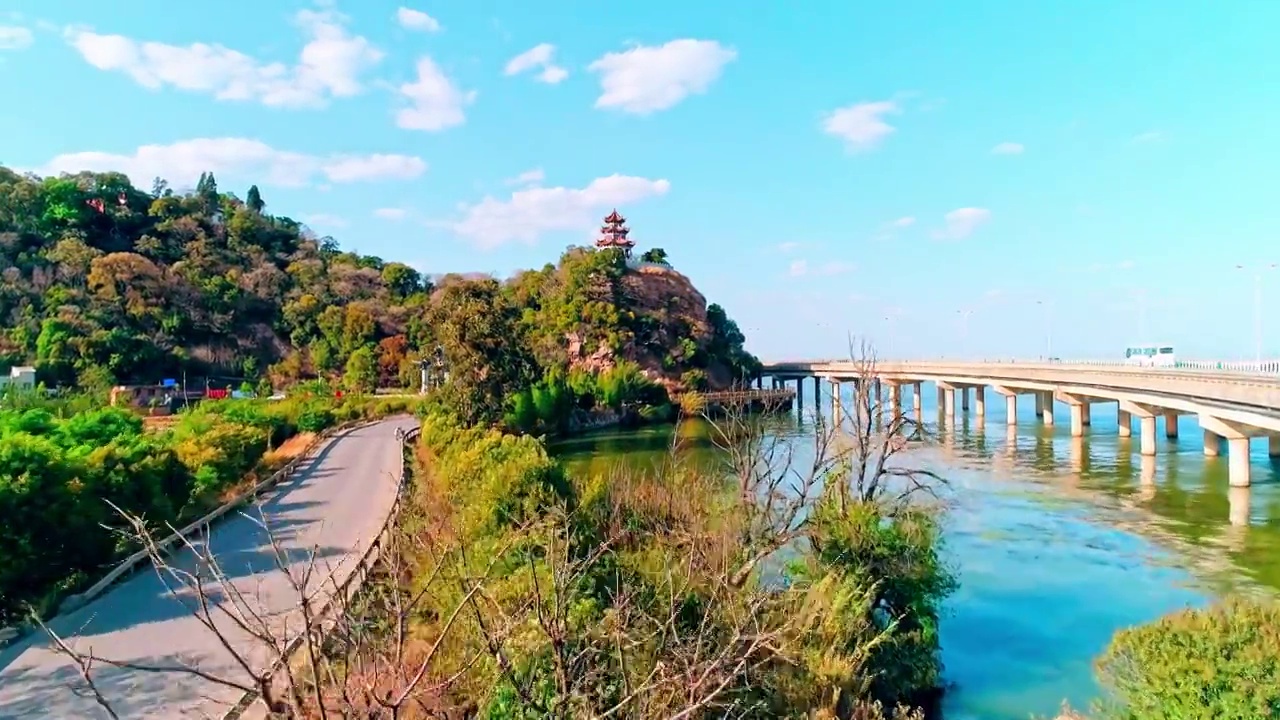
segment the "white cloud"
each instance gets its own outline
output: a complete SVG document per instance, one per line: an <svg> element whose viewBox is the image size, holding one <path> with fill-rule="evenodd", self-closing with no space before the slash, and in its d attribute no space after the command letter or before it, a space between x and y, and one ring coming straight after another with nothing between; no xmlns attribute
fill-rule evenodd
<svg viewBox="0 0 1280 720"><path fill-rule="evenodd" d="M317 213L304 216L301 220L313 229L320 229L333 228L335 229L347 227L349 223L343 218L335 215L323 213Z"/></svg>
<svg viewBox="0 0 1280 720"><path fill-rule="evenodd" d="M855 104L834 110L825 117L822 127L825 133L841 138L850 152L865 151L878 146L883 139L897 130L883 120L883 115L900 113L900 109L896 102L888 100Z"/></svg>
<svg viewBox="0 0 1280 720"><path fill-rule="evenodd" d="M373 211L374 216L381 219L392 220L403 220L407 215L407 210L400 208L380 208Z"/></svg>
<svg viewBox="0 0 1280 720"><path fill-rule="evenodd" d="M339 183L414 178L427 170L425 161L413 156L389 154L356 155L350 154L315 155L274 149L261 141L230 137L190 139L167 145L146 145L127 155L92 151L59 155L37 170L41 175L83 171L118 171L126 174L136 183L147 186L155 176L162 177L178 187L194 183L202 172L208 171L240 179L282 186L303 186L318 180Z"/></svg>
<svg viewBox="0 0 1280 720"><path fill-rule="evenodd" d="M1138 144L1144 144L1162 141L1166 138L1166 134L1162 131L1156 130L1152 130L1138 134L1132 138L1131 142Z"/></svg>
<svg viewBox="0 0 1280 720"><path fill-rule="evenodd" d="M437 19L424 12L406 7L401 6L397 10L396 18L399 24L405 29L423 31L432 33L440 31L441 26Z"/></svg>
<svg viewBox="0 0 1280 720"><path fill-rule="evenodd" d="M568 71L561 67L554 64L552 59L555 51L555 46L548 43L542 43L512 58L504 68L504 75L513 76L535 69L541 69L534 79L549 84L557 84L568 77Z"/></svg>
<svg viewBox="0 0 1280 720"><path fill-rule="evenodd" d="M209 94L220 100L259 102L268 106L294 108L323 107L333 98L354 96L363 90L362 74L382 59L384 54L363 37L349 34L345 26L345 18L332 10L301 10L294 17L307 38L295 65L261 61L241 52L218 45L199 43L183 46L137 40L120 35L100 34L81 28L69 28L66 33L67 40L88 63L101 70L122 72L144 87L155 90L169 86L186 91Z"/></svg>
<svg viewBox="0 0 1280 720"><path fill-rule="evenodd" d="M476 91L463 92L445 75L430 57L423 56L417 62L417 78L414 82L401 85L397 90L410 106L398 110L395 117L397 126L403 129L429 131L438 131L463 124L465 120L464 108L475 100Z"/></svg>
<svg viewBox="0 0 1280 720"><path fill-rule="evenodd" d="M17 26L0 25L0 51L13 51L27 49L34 41L34 37L32 33L28 28Z"/></svg>
<svg viewBox="0 0 1280 720"><path fill-rule="evenodd" d="M805 260L795 260L790 264L788 272L792 277L815 276L832 276L851 272L857 267L853 264L841 261L830 261L816 265L811 265Z"/></svg>
<svg viewBox="0 0 1280 720"><path fill-rule="evenodd" d="M541 183L545 178L544 171L540 168L536 168L524 172L513 178L509 178L504 182L508 185L528 185Z"/></svg>
<svg viewBox="0 0 1280 720"><path fill-rule="evenodd" d="M968 237L979 227L989 221L992 212L984 208L965 207L954 210L944 216L945 227L933 234L936 239L949 239L956 240Z"/></svg>
<svg viewBox="0 0 1280 720"><path fill-rule="evenodd" d="M912 226L916 221L914 217L908 216L904 216L890 222L888 226L895 228L904 228Z"/></svg>
<svg viewBox="0 0 1280 720"><path fill-rule="evenodd" d="M591 63L587 70L599 73L602 93L595 102L595 108L612 108L635 114L647 114L672 107L690 95L705 93L711 84L720 77L725 65L737 57L736 51L709 40L678 39L659 46L638 46L624 52L608 53Z"/></svg>
<svg viewBox="0 0 1280 720"><path fill-rule="evenodd" d="M991 151L993 154L1006 155L1011 155L1022 154L1025 148L1022 144L1014 142L1002 142L993 147Z"/></svg>
<svg viewBox="0 0 1280 720"><path fill-rule="evenodd" d="M597 225L600 217L610 208L636 202L643 199L667 194L671 184L665 179L654 180L617 174L607 177L597 178L582 188L550 187L534 187L514 191L508 201L487 197L473 205L462 207L463 218L450 226L455 233L469 239L482 248L492 248L514 240L532 244L544 232L562 230L589 230Z"/></svg>

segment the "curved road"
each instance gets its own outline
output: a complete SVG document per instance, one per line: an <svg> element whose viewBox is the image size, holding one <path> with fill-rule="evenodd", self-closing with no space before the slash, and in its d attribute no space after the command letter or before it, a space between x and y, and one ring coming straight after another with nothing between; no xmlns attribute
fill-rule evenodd
<svg viewBox="0 0 1280 720"><path fill-rule="evenodd" d="M332 438L298 468L294 476L261 497L258 504L295 572L305 569L312 547L318 548L317 570L332 569L339 581L344 580L381 529L394 503L402 459L395 431L416 426L415 421L405 416L350 431ZM180 599L172 596L153 570L140 571L84 607L51 623L51 627L77 648L105 658L155 666L194 665L212 675L242 679L231 655L220 645L215 635L200 625ZM91 698L78 695L74 688L82 685L77 669L64 657L52 652L44 635L36 633L0 652L0 718L7 720L46 718L106 719L107 715ZM218 718L241 698L238 691L187 674L159 673L94 666L95 682L122 719ZM235 513L213 527L209 540L225 573L242 593L284 622L296 600L286 575L275 565L265 531L252 519ZM176 565L192 570L195 556L185 551L170 558ZM260 666L266 659L265 651L249 653ZM255 644L242 636L236 644L247 649ZM255 507L243 510L256 516Z"/></svg>

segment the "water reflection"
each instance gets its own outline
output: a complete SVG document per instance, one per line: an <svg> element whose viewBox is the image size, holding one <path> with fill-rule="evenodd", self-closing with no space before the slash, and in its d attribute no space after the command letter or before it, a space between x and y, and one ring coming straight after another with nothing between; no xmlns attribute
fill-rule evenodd
<svg viewBox="0 0 1280 720"><path fill-rule="evenodd" d="M1261 442L1254 446L1252 488L1229 488L1226 457L1205 456L1202 436L1188 425L1177 439L1158 435L1155 455L1139 455L1136 440L1121 436L1115 405L1094 404L1084 437L1071 437L1069 422L1047 427L1036 421L1032 397L1019 398L1021 422L1007 425L1005 402L987 403L985 423L958 411L954 421L939 417L926 392L921 416L948 421L929 427L937 442L911 450L911 461L939 472L950 481L946 552L959 569L962 586L950 602L942 633L947 678L956 685L946 698L947 719L1025 720L1030 712L1052 716L1064 698L1083 706L1097 693L1090 664L1116 630L1230 591L1280 590L1280 473ZM553 448L574 470L607 473L622 463L633 468L651 467L668 453L677 437L684 452L713 463L715 454L706 428L689 422L673 433L669 427L576 439ZM813 424L799 413L775 425L774 433L810 433ZM829 398L819 409L829 414Z"/></svg>

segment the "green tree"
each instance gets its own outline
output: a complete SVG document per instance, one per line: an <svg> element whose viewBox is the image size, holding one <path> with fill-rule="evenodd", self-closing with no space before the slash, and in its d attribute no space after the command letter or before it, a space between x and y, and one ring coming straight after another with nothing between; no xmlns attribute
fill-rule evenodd
<svg viewBox="0 0 1280 720"><path fill-rule="evenodd" d="M429 318L442 348L449 377L444 389L445 395L462 419L470 423L494 423L502 419L508 397L527 387L538 374L537 365L521 331L519 310L509 302L496 281L487 279L454 282L443 286L429 313Z"/></svg>
<svg viewBox="0 0 1280 720"><path fill-rule="evenodd" d="M247 193L245 203L248 208L254 212L261 214L265 208L265 203L262 198L257 184L251 185Z"/></svg>
<svg viewBox="0 0 1280 720"><path fill-rule="evenodd" d="M641 260L644 262L663 264L668 264L668 256L665 250L661 248L652 248L641 254Z"/></svg>
<svg viewBox="0 0 1280 720"><path fill-rule="evenodd" d="M361 347L352 352L347 361L344 377L344 384L348 389L358 392L372 392L376 390L378 381L378 374L377 361L373 350L368 347Z"/></svg>

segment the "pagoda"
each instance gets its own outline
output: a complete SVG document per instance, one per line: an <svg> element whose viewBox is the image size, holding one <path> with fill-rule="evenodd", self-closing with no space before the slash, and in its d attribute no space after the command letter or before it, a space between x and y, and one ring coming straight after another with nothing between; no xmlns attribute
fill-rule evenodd
<svg viewBox="0 0 1280 720"><path fill-rule="evenodd" d="M625 256L629 258L635 243L629 239L629 228L625 225L626 219L619 214L615 208L609 215L604 218L604 224L601 229L601 235L595 242L596 247L602 249L614 248L622 250Z"/></svg>

